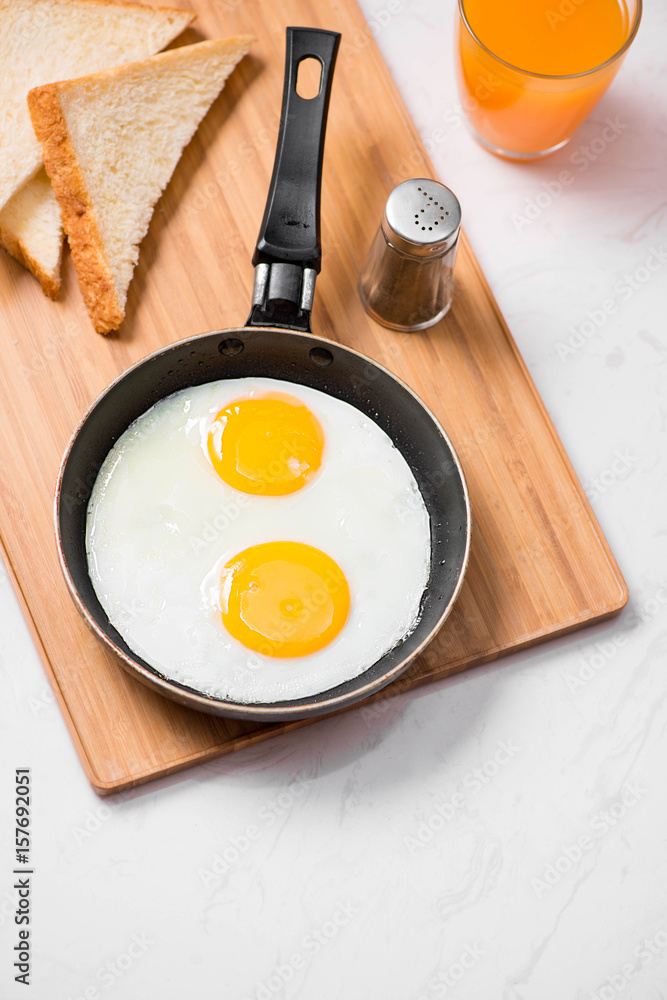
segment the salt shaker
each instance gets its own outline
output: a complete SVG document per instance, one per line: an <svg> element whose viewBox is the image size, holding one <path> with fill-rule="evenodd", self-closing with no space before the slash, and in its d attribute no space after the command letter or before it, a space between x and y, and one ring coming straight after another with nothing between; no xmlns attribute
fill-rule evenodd
<svg viewBox="0 0 667 1000"><path fill-rule="evenodd" d="M360 277L359 290L362 301L368 313L381 324L396 330L413 331L424 329L438 322L450 308L454 290L453 269L460 231L461 215L460 204L451 190L437 181L423 178L414 178L399 184L388 197L383 218Z"/></svg>

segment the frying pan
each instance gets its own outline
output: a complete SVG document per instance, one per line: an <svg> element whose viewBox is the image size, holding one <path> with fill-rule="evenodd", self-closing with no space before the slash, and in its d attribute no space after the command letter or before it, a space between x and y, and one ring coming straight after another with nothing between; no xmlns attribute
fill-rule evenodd
<svg viewBox="0 0 667 1000"><path fill-rule="evenodd" d="M459 460L442 426L411 389L378 363L340 344L311 335L310 320L315 279L320 270L319 205L325 127L334 66L340 35L318 29L288 28L285 79L280 130L269 195L253 260L255 279L251 312L245 326L208 333L175 343L154 353L125 372L97 398L74 433L63 460L56 489L55 522L61 565L73 599L88 625L133 676L170 699L211 714L269 722L293 720L336 711L373 694L399 676L430 641L448 616L462 583L470 546L470 508L467 488ZM429 513L431 530L431 571L415 629L357 677L316 695L273 703L245 704L213 698L167 677L132 651L108 619L97 598L88 573L86 538L87 502L97 474L109 450L130 424L157 401L179 390L214 380L254 376L282 379L314 388L346 401L373 419L390 437L411 468ZM295 92L299 62L308 57L315 57L323 66L319 95L303 99Z"/></svg>

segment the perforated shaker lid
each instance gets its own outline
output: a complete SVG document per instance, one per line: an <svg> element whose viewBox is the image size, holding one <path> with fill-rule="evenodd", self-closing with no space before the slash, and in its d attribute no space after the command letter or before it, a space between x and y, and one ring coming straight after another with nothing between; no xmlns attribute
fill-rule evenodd
<svg viewBox="0 0 667 1000"><path fill-rule="evenodd" d="M461 219L461 208L458 200L451 190L439 182L425 178L414 178L401 183L391 192L386 203L383 223L386 239L399 250L405 253L423 257L437 256L445 253L455 244L459 234Z"/></svg>

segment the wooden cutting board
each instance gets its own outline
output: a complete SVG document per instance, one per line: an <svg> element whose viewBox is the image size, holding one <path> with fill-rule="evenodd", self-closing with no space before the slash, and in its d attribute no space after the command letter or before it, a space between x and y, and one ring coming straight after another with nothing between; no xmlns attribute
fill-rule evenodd
<svg viewBox="0 0 667 1000"><path fill-rule="evenodd" d="M52 497L60 459L72 432L91 401L122 370L159 346L200 332L242 324L248 312L252 285L251 257L271 174L281 99L286 25L309 25L340 31L343 37L334 82L325 155L322 231L325 264L316 291L313 330L371 355L404 378L436 412L456 446L469 482L474 519L472 551L464 587L449 621L423 656L378 699L448 675L619 612L628 598L625 583L470 248L463 238L457 262L457 294L450 315L429 331L412 335L390 332L371 321L360 306L356 280L391 188L409 176L433 176L433 169L354 0L194 0L199 19L180 41L250 32L259 38L194 137L156 210L131 287L126 320L119 334L105 339L92 332L69 258L64 261L64 288L58 304L45 299L34 279L4 253L0 258L0 406L0 530L5 561L89 779L100 795L126 788L310 723L274 725L229 721L184 709L141 686L124 672L78 618L61 576L52 529ZM463 218L476 207L463 204Z"/></svg>

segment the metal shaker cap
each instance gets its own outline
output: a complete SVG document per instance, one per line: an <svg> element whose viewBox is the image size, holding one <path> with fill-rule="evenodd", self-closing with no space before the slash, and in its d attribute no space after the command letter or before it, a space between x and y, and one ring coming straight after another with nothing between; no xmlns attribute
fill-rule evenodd
<svg viewBox="0 0 667 1000"><path fill-rule="evenodd" d="M452 191L444 185L434 180L425 178L414 178L401 183L392 191L387 200L382 226L386 239L399 251L409 255L423 257L436 257L445 253L457 242L461 221L461 208L458 200Z"/></svg>

